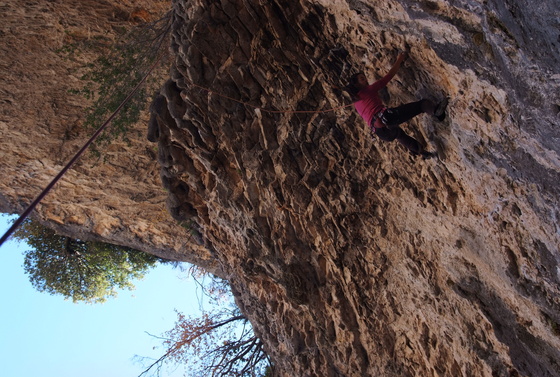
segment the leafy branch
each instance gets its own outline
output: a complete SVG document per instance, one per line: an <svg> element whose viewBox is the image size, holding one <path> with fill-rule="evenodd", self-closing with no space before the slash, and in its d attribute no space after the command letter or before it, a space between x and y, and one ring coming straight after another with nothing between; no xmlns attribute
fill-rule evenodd
<svg viewBox="0 0 560 377"><path fill-rule="evenodd" d="M163 260L152 255L126 247L100 242L85 241L59 235L52 230L31 219L27 219L14 234L15 239L26 242L31 248L25 252L24 268L32 284L38 291L61 295L76 302L99 303L117 294L117 289L134 288L132 280L142 278L147 271Z"/></svg>
<svg viewBox="0 0 560 377"><path fill-rule="evenodd" d="M168 59L162 59L162 55L166 55L167 51L164 47L168 45L172 19L171 11L161 18L153 22L144 24L127 29L123 27L122 33L108 50L103 44L82 43L81 47L66 48L67 54L74 54L82 48L99 49L100 56L91 63L86 65L87 71L81 78L85 83L84 87L74 92L93 102L85 111L84 127L89 130L97 129L102 122L116 109L159 58L163 67ZM111 123L110 132L106 132L99 137L96 145L105 145L118 138L129 142L127 135L130 131L133 124L139 121L141 113L146 107L150 94L156 91L163 78L155 76L151 78L123 108Z"/></svg>
<svg viewBox="0 0 560 377"><path fill-rule="evenodd" d="M236 308L232 310L221 310L217 312L206 313L196 318L189 317L177 312L178 318L174 327L158 339L162 340L166 350L161 357L154 361L141 373L139 377L149 374L159 376L163 365L167 363L182 364L189 366L188 376L229 377L259 377L272 376L272 365L263 348L262 342L256 336L247 318Z"/></svg>

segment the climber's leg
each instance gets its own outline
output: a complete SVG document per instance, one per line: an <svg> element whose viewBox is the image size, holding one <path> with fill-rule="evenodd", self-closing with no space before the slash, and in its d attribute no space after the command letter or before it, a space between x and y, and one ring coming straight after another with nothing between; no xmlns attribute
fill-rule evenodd
<svg viewBox="0 0 560 377"><path fill-rule="evenodd" d="M385 111L381 119L384 124L391 128L405 122L422 113L434 114L435 108L435 104L429 100L425 99L419 101L402 105L394 108L390 108Z"/></svg>
<svg viewBox="0 0 560 377"><path fill-rule="evenodd" d="M380 139L386 141L391 141L396 140L402 145L406 148L414 155L421 155L425 159L436 157L436 153L427 152L419 142L405 133L399 126L392 128L385 127L379 128L375 128L375 135Z"/></svg>
<svg viewBox="0 0 560 377"><path fill-rule="evenodd" d="M386 127L380 127L382 128L377 128L373 129L375 130L374 134L380 139L384 141L392 141L398 138L399 136L403 131L399 127L391 128Z"/></svg>
<svg viewBox="0 0 560 377"><path fill-rule="evenodd" d="M415 155L421 153L423 149L420 143L413 138L407 135L400 127L397 126L392 128L384 127L375 129L375 135L382 140L387 141L392 141L396 139L398 142L404 146Z"/></svg>
<svg viewBox="0 0 560 377"><path fill-rule="evenodd" d="M398 137L397 136L397 141L406 148L414 155L417 155L422 153L423 149L422 145L415 139L408 135L403 131L401 129L401 131Z"/></svg>

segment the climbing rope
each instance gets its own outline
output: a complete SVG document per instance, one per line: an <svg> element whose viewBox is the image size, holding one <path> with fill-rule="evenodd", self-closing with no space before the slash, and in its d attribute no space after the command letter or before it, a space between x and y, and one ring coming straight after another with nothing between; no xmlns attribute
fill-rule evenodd
<svg viewBox="0 0 560 377"><path fill-rule="evenodd" d="M332 112L343 109L348 107L353 106L353 103L323 110L274 110L268 109L245 102L236 99L218 92L212 90L203 86L201 86L189 80L187 80L190 85L197 88L207 92L212 95L215 95L235 102L243 105L249 107L268 113L285 114L315 114Z"/></svg>
<svg viewBox="0 0 560 377"><path fill-rule="evenodd" d="M110 123L122 109L126 104L135 94L155 68L164 55L162 52L147 72L130 93L121 103L117 108L101 126L97 130L91 137L58 174L46 187L19 217L5 233L0 240L0 248L4 243L23 222L35 208L38 204L49 192L53 187L62 177L75 163L85 151L107 127Z"/></svg>
<svg viewBox="0 0 560 377"><path fill-rule="evenodd" d="M54 186L75 163L82 155L85 151L107 127L126 104L136 93L141 86L152 72L160 61L164 54L161 54L140 81L103 124L97 130L91 137L58 174L45 188L19 217L5 233L0 240L0 248L4 243L23 222ZM323 110L273 110L264 108L250 104L212 90L189 81L192 86L205 91L212 95L216 95L255 109L268 113L301 114L315 114L333 112L353 105L349 104Z"/></svg>

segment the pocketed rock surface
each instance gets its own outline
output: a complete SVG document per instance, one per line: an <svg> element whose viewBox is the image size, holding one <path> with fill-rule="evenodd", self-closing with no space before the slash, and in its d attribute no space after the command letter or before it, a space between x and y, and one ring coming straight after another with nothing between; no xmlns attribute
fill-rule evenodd
<svg viewBox="0 0 560 377"><path fill-rule="evenodd" d="M107 52L124 28L156 20L169 9L169 3L159 0L89 1L56 0L47 2L40 0L7 0L0 4L1 23L0 64L2 71L0 78L0 211L21 213L70 160L95 131L83 126L86 109L92 102L79 92L88 83L81 78L88 72L88 65ZM142 122L133 126L127 141L117 139L109 145L98 145L101 155L86 152L38 206L32 217L62 234L78 239L104 241L149 252L168 259L183 260L198 264L215 273L219 273L208 251L194 243L187 227L173 220L166 209L166 193L161 185L156 148L145 141L145 125L148 119L147 106Z"/></svg>
<svg viewBox="0 0 560 377"><path fill-rule="evenodd" d="M170 78L153 104L148 138L158 142L163 184L169 191L168 207L175 219L192 222L224 269L241 309L248 315L281 376L560 376L558 230L558 40L541 26L556 24L553 1L528 10L523 2L507 2L502 6L472 2L423 1L419 2L302 1L296 3L259 1L175 2L172 50L176 56ZM399 144L376 141L350 108L328 111L349 102L332 91L352 73L362 69L373 81L388 71L399 49L410 48L410 58L384 94L390 106L417 100L450 98L448 119L441 123L424 114L404 127L441 157L425 161L409 155ZM322 110L318 113L297 113L293 110Z"/></svg>
<svg viewBox="0 0 560 377"><path fill-rule="evenodd" d="M239 306L249 319L275 365L277 376L560 376L560 230L558 226L560 71L558 2L551 0L535 3L522 0L491 1L298 1L173 1L172 64L168 80L152 104L147 136L133 136L130 144L111 147L112 164L81 163L37 211L38 218L62 231L135 247L174 259L192 261L228 279ZM69 107L60 91L54 101L34 114L24 95L33 96L31 69L12 63L11 76L3 82L2 120L2 170L1 207L21 210L87 134L71 127L82 103ZM410 57L382 95L390 107L417 100L451 98L445 122L422 115L402 127L440 157L426 161L409 155L399 144L378 141L349 105L349 99L336 91L353 72L364 71L371 81L383 77L401 49L409 49ZM61 47L57 39L30 49L35 55ZM38 62L40 77L49 77L49 69L63 75L60 64L44 68L47 58ZM24 39L24 32L3 28L3 34ZM27 3L26 12L47 17ZM66 125L54 120L64 110ZM20 60L27 56L12 44ZM175 222L163 212L163 200ZM33 25L58 25L54 20Z"/></svg>

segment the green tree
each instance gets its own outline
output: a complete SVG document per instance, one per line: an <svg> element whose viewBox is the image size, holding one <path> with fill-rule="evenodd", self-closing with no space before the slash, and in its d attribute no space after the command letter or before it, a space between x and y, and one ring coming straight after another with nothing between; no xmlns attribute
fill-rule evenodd
<svg viewBox="0 0 560 377"><path fill-rule="evenodd" d="M169 33L171 26L171 12L168 12L158 20L137 25L128 24L116 29L115 39L97 38L79 41L66 46L59 51L70 59L86 52L97 54L97 58L85 66L87 72L81 78L84 83L82 88L70 92L83 95L91 104L85 109L84 127L89 130L96 130L121 103L156 62L158 66L139 90L124 106L111 123L109 130L100 135L90 150L99 155L99 146L104 146L118 138L128 142L128 135L133 124L139 121L141 114L147 107L151 93L156 93L166 79L167 73L168 53L166 48L169 44Z"/></svg>
<svg viewBox="0 0 560 377"><path fill-rule="evenodd" d="M15 238L21 241L25 241L32 248L25 253L24 268L33 286L40 291L52 294L59 294L76 302L81 301L89 303L96 303L105 301L107 297L117 296L117 289L133 289L132 279L141 279L147 271L163 260L155 256L133 249L101 242L83 241L59 235L52 230L28 218L14 234Z"/></svg>

